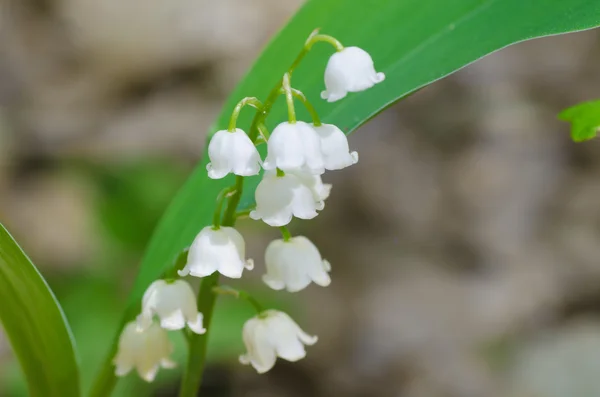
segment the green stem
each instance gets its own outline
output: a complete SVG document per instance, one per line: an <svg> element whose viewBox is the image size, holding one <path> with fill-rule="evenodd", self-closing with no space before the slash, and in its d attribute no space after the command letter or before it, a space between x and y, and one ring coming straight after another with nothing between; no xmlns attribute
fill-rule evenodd
<svg viewBox="0 0 600 397"><path fill-rule="evenodd" d="M236 220L248 217L249 215L256 207L255 205L254 205L249 208L241 211L237 211L235 214L235 218Z"/></svg>
<svg viewBox="0 0 600 397"><path fill-rule="evenodd" d="M208 338L210 331L213 312L216 301L217 295L213 293L213 289L218 285L219 273L216 272L211 275L202 279L200 290L198 297L198 311L204 314L204 326L207 330L206 333L201 335L193 334L189 340L188 359L187 364L184 370L179 395L179 397L195 397L197 394L202 381L203 374L206 363L206 357ZM240 176L236 176L236 183L232 191L234 192L229 201L223 217L222 226L234 226L235 222L235 212L242 196L244 178Z"/></svg>
<svg viewBox="0 0 600 397"><path fill-rule="evenodd" d="M234 132L236 128L236 123L242 108L247 105L252 106L260 112L264 111L263 110L264 106L261 101L254 97L245 97L237 104L232 112L228 127L228 132Z"/></svg>
<svg viewBox="0 0 600 397"><path fill-rule="evenodd" d="M224 189L218 194L217 199L217 203L213 217L213 229L218 230L220 226L221 215L222 211L223 205L227 197L234 191L235 187L229 187Z"/></svg>
<svg viewBox="0 0 600 397"><path fill-rule="evenodd" d="M292 91L292 95L300 100L303 104L311 116L313 123L314 126L321 126L322 124L318 115L314 107L303 93L299 90L292 88L291 91Z"/></svg>
<svg viewBox="0 0 600 397"><path fill-rule="evenodd" d="M226 295L231 295L237 298L245 300L250 303L253 307L259 314L265 311L262 305L252 296L247 292L242 290L238 290L228 286L224 285L220 286L217 286L212 289L215 294Z"/></svg>
<svg viewBox="0 0 600 397"><path fill-rule="evenodd" d="M296 117L292 90L290 84L290 73L285 73L283 77L282 84L282 89L284 90L285 94L288 112L288 120L290 124L296 124Z"/></svg>
<svg viewBox="0 0 600 397"><path fill-rule="evenodd" d="M331 36L327 35L320 34L316 34L317 31L314 31L309 37L305 43L304 47L308 52L312 47L312 46L318 42L325 42L333 46L338 52L343 50L344 48L340 41Z"/></svg>
<svg viewBox="0 0 600 397"><path fill-rule="evenodd" d="M257 127L260 136L261 136L265 143L267 142L270 136L270 134L265 124L264 123L260 123Z"/></svg>
<svg viewBox="0 0 600 397"><path fill-rule="evenodd" d="M254 117L248 133L250 139L254 142L258 135L258 125L265 120L266 116L269 114L271 109L279 95L279 92L282 86L282 80L271 90L266 100L263 103L263 108L262 112L257 112ZM293 72L308 53L313 44L319 41L325 41L325 35L318 35L318 29L311 33L306 41L304 46L288 70L288 74L291 76ZM337 50L343 49L343 45L334 39L337 43L334 42Z"/></svg>
<svg viewBox="0 0 600 397"><path fill-rule="evenodd" d="M287 242L288 241L292 238L291 234L287 228L288 227L282 226L279 228L283 237L283 240Z"/></svg>

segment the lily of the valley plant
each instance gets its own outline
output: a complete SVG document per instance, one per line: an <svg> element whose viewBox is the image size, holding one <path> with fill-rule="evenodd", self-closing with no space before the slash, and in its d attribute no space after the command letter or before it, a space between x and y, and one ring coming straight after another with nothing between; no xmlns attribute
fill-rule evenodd
<svg viewBox="0 0 600 397"><path fill-rule="evenodd" d="M116 375L122 376L133 370L143 379L149 382L153 380L160 368L171 368L174 364L169 358L173 348L167 335L169 331L185 332L189 341L190 355L184 374L180 391L180 397L195 396L200 385L205 359L207 335L217 294L232 294L248 301L258 313L247 321L240 333L247 350L240 353L240 362L251 366L260 374L272 369L278 357L288 361L298 361L306 356L306 347L317 343L317 337L306 333L289 315L277 310L265 310L249 293L219 285L219 276L234 279L241 278L245 270L253 270L253 260L246 258L244 237L233 227L238 216L245 215L280 229L282 237L271 242L265 250L263 282L271 289L299 292L312 283L324 287L329 285L331 266L307 236L292 236L286 226L295 218L314 219L324 208L331 189L320 177L327 171L340 170L358 162L358 153L350 151L346 135L335 125L322 123L312 105L300 90L292 87L292 72L315 43L324 42L333 45L336 51L330 58L324 72L325 89L320 96L330 102L341 100L349 94L365 90L384 80L384 74L376 72L373 61L366 51L357 47L345 47L333 37L314 32L307 40L299 56L264 102L252 97L243 98L233 110L228 129L217 131L209 142L208 153L210 161L207 167L208 177L219 180L230 173L236 175L236 183L219 194L212 225L203 228L191 244L185 262L149 286L142 300L139 315L123 328L114 362ZM264 169L262 179L255 191L256 207L248 213L236 213L245 177L259 174ZM288 110L288 120L282 120L270 134L264 124L274 102L281 95L285 97ZM257 113L247 133L236 125L240 110L247 105L254 107ZM299 99L311 115L312 120L296 120L294 98ZM184 277L202 278L202 292L197 296ZM268 146L266 158L262 160L256 146L264 143ZM204 286L211 287L206 295Z"/></svg>

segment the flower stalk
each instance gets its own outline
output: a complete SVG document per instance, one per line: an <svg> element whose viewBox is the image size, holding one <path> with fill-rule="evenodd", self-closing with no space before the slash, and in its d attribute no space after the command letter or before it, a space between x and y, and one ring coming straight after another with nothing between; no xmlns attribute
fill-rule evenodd
<svg viewBox="0 0 600 397"><path fill-rule="evenodd" d="M198 309L204 316L204 326L207 331L202 335L195 334L190 336L188 351L188 359L181 382L179 397L195 397L201 384L206 362L207 346L211 328L213 314L217 296L212 290L218 285L220 273L216 272L211 275L203 278L201 283L197 301ZM244 177L236 176L236 181L235 186L231 188L234 193L231 196L221 222L223 226L235 226L235 215L243 190Z"/></svg>
<svg viewBox="0 0 600 397"><path fill-rule="evenodd" d="M239 101L232 112L228 126L228 131L231 132L235 131L238 117L243 107L247 105L254 107L258 112L262 112L264 109L264 105L260 100L255 97L246 97Z"/></svg>

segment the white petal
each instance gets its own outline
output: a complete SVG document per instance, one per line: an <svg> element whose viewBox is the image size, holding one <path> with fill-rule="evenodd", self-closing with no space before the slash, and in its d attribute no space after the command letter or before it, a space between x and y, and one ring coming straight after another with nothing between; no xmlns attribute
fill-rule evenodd
<svg viewBox="0 0 600 397"><path fill-rule="evenodd" d="M272 275L266 274L262 276L262 278L263 282L269 286L271 288L275 290L281 290L285 288L285 282L281 279L283 278L277 278Z"/></svg>
<svg viewBox="0 0 600 397"><path fill-rule="evenodd" d="M141 378L147 382L152 382L155 378L158 372L159 368L159 364L157 364L150 367L142 369L138 368L138 373L140 377Z"/></svg>
<svg viewBox="0 0 600 397"><path fill-rule="evenodd" d="M127 375L133 368L133 364L131 363L124 364L120 362L116 362L118 363L115 363L115 375L119 377Z"/></svg>
<svg viewBox="0 0 600 397"><path fill-rule="evenodd" d="M207 331L206 330L203 326L203 317L202 313L198 312L195 317L196 318L189 318L187 324L190 329L197 334L203 334Z"/></svg>
<svg viewBox="0 0 600 397"><path fill-rule="evenodd" d="M354 164L358 161L358 154L355 152L350 153L347 137L337 126L330 124L322 124L324 125L314 127L321 140L321 148L324 160L325 168L329 170L339 170Z"/></svg>
<svg viewBox="0 0 600 397"><path fill-rule="evenodd" d="M160 323L162 328L169 330L179 330L185 328L186 322L181 309L177 309L172 312L161 317Z"/></svg>
<svg viewBox="0 0 600 397"><path fill-rule="evenodd" d="M165 358L161 360L160 365L163 368L168 369L172 369L177 367L177 363L172 360L168 358Z"/></svg>
<svg viewBox="0 0 600 397"><path fill-rule="evenodd" d="M289 361L296 361L304 357L306 353L302 343L310 345L316 343L317 337L308 335L285 313L273 310L271 311L268 319L269 323L269 329L274 343L276 343L278 355L283 358Z"/></svg>

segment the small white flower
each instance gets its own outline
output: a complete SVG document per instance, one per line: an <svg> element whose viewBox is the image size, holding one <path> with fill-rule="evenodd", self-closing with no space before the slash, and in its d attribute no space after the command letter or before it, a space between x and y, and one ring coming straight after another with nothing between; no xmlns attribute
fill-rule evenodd
<svg viewBox="0 0 600 397"><path fill-rule="evenodd" d="M294 124L286 122L280 123L273 131L267 143L268 153L263 165L264 170L274 170L278 168L284 171L305 171L319 175L325 171L322 153L321 152L321 141L312 126L303 122L299 121Z"/></svg>
<svg viewBox="0 0 600 397"><path fill-rule="evenodd" d="M211 139L208 148L208 154L211 161L207 166L208 176L213 179L221 179L232 171L235 175L246 176L257 175L260 170L260 156L255 146L245 132L241 129L237 129L232 132L225 130L217 131Z"/></svg>
<svg viewBox="0 0 600 397"><path fill-rule="evenodd" d="M143 329L150 327L153 322L153 316L156 315L160 318L160 324L162 328L169 330L179 330L184 328L187 324L191 330L198 334L202 334L206 332L202 325L203 321L203 314L198 312L195 294L191 287L186 281L180 280L175 280L171 283L164 280L157 280L150 285L143 296L142 303L142 313L137 317L138 328Z"/></svg>
<svg viewBox="0 0 600 397"><path fill-rule="evenodd" d="M119 340L118 351L113 361L116 367L115 372L116 376L123 376L127 374L135 368L140 377L149 383L153 381L160 367L167 368L172 368L176 365L169 357L173 351L173 346L167 335L167 331L160 327L157 323L152 323L146 330L140 330L135 322L132 321L126 325L122 332Z"/></svg>
<svg viewBox="0 0 600 397"><path fill-rule="evenodd" d="M290 292L296 292L302 290L312 282L324 287L329 285L331 281L329 274L331 267L328 261L323 260L316 246L309 240L305 237L301 236L291 237L287 242L282 239L272 241L268 246L265 253L265 260L267 272L263 277L263 281L271 288L277 290L286 289Z"/></svg>
<svg viewBox="0 0 600 397"><path fill-rule="evenodd" d="M270 226L278 227L287 225L291 220L293 216L302 219L312 219L318 215L317 210L321 210L325 207L323 200L316 196L312 189L312 186L305 183L293 173L287 173L282 176L278 176L274 173L265 173L255 192L256 209L250 213L250 217L255 220L261 219Z"/></svg>
<svg viewBox="0 0 600 397"><path fill-rule="evenodd" d="M244 269L252 270L253 266L252 259L245 260L245 243L241 234L231 227L222 226L216 230L211 226L207 226L201 230L193 242L188 253L187 263L183 269L177 273L182 277L189 274L196 277L205 277L217 271L223 275L230 278L240 278Z"/></svg>
<svg viewBox="0 0 600 397"><path fill-rule="evenodd" d="M331 56L327 64L325 72L325 82L326 90L321 93L321 97L329 102L334 102L343 98L350 92L358 92L363 91L384 80L385 74L376 72L372 58L367 52L357 47L347 47L342 50L335 53Z"/></svg>
<svg viewBox="0 0 600 397"><path fill-rule="evenodd" d="M358 154L356 151L352 152L349 151L349 146L347 137L337 126L330 124L322 124L321 126L312 126L321 139L321 149L323 156L325 168L328 170L337 170L345 168L358 162Z"/></svg>
<svg viewBox="0 0 600 397"><path fill-rule="evenodd" d="M274 365L277 357L293 362L304 358L306 354L304 345L312 345L316 343L318 338L307 334L285 313L274 310L269 310L248 320L243 327L243 338L247 353L239 357L241 364L250 364L260 373L264 373L270 370Z"/></svg>

